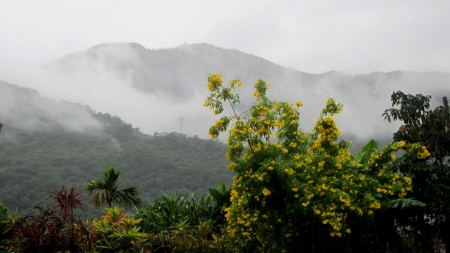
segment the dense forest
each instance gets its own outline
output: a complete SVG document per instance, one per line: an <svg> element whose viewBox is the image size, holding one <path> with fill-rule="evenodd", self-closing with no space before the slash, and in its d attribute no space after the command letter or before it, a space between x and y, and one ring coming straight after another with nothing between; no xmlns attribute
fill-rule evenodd
<svg viewBox="0 0 450 253"><path fill-rule="evenodd" d="M121 179L123 186L137 185L141 193L141 197L145 202L173 192L181 194L195 193L197 195L206 194L209 187L214 187L218 181L230 184L233 175L225 169L226 161L225 156L226 146L219 141L205 140L195 137L189 137L180 133L156 133L152 136L141 133L138 128L134 128L120 118L106 113L95 112L88 107L66 102L57 102L41 97L36 91L11 85L3 84L3 88L13 89L16 103L22 105L15 107L14 117L3 113L0 120L4 125L0 137L0 201L12 210L18 209L19 214L34 214L33 206L44 200L55 189L63 186L74 187L82 187L87 181L100 176L106 167L111 166L124 170ZM68 122L73 115L78 115L73 111L85 111L100 127L87 127L75 130L63 123L55 121L47 110L48 106L42 106L43 101L54 107L70 106L70 110L64 111ZM33 121L36 128L24 128L17 119L21 117ZM30 108L34 110L31 115Z"/></svg>

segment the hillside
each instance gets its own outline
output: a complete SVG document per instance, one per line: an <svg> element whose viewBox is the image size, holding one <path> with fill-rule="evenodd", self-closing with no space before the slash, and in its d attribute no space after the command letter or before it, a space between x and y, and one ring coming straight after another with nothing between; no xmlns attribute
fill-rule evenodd
<svg viewBox="0 0 450 253"><path fill-rule="evenodd" d="M41 67L51 75L58 75L75 76L88 70L92 73L101 74L113 72L125 79L130 78L131 84L136 89L147 93L170 96L180 102L191 99L195 89L203 92L206 78L208 74L220 72L230 79L239 78L251 88L256 79L270 80L277 87L285 89L290 88L305 89L311 91L326 83L338 88L352 89L357 87L362 90L379 85L387 87L394 85L409 88L425 82L433 87L422 87L429 90L449 80L450 75L445 73L431 72L423 73L396 71L386 73L376 72L365 74L351 75L334 71L318 74L310 74L275 64L265 59L233 49L225 49L204 43L196 44L185 44L174 48L158 49L148 49L137 43L109 43L98 45L83 51L66 55Z"/></svg>
<svg viewBox="0 0 450 253"><path fill-rule="evenodd" d="M253 100L252 91L253 85L258 78L270 81L271 85L268 94L273 100L294 102L300 99L305 106L301 109L303 129L310 129L328 97L333 97L339 102L344 104L344 110L337 120L347 138L351 138L356 142L366 142L371 138L390 139L397 126L385 122L380 115L391 106L390 96L394 91L401 90L407 93L432 95L435 103L439 103L443 93L447 95L450 74L433 72L420 73L399 71L385 73L377 72L353 75L332 71L319 74L311 74L277 65L265 59L233 49L225 49L206 44L185 44L174 48L160 49L148 49L137 43L113 43L98 45L83 51L67 55L42 66L42 70L47 74L46 82L53 82L66 93L56 94L71 101L78 101L98 109L126 117L127 121L138 125L144 133L167 131L182 132L192 136L197 135L207 139L207 128L215 118L202 106L206 93L206 77L210 74L219 72L224 74L225 84L231 79L240 78L245 85L237 90L241 98L241 105L238 109L243 112ZM162 114L157 110L135 111L141 107L162 107L171 113ZM115 101L122 101L117 104L105 103L97 97L110 97ZM148 117L160 122L158 125L148 123ZM180 128L181 117L183 122L183 132ZM93 93L86 95L86 89ZM123 103L129 105L125 109Z"/></svg>
<svg viewBox="0 0 450 253"><path fill-rule="evenodd" d="M156 136L145 135L118 117L105 113L95 112L86 106L62 101L58 102L41 96L34 90L0 82L0 121L4 126L0 134L0 201L13 210L18 209L20 214L30 214L34 205L42 201L56 188L67 186L79 187L89 180L100 177L107 166L112 166L123 171L121 178L124 186L136 185L141 192L142 199L149 200L160 197L164 192L169 193L174 191L184 194L194 192L198 194L206 194L209 187L215 187L217 181L230 183L232 174L225 169L225 146L218 141L206 140L177 133L161 133Z"/></svg>
<svg viewBox="0 0 450 253"><path fill-rule="evenodd" d="M440 104L442 96L450 96L447 88L450 81L450 74L433 72L422 73L395 71L386 73L376 72L366 74L352 75L333 71L319 74L310 74L277 65L265 59L236 50L219 48L208 44L182 45L176 48L158 49L148 49L137 43L115 43L98 45L83 51L64 56L41 67L43 75L32 80L36 88L46 96L80 103L58 101L40 96L37 91L0 82L0 120L4 125L0 138L0 200L13 209L17 207L27 213L34 203L45 198L54 187L64 185L79 186L90 179L98 177L107 165L124 170L123 179L124 185L135 184L141 189L143 198L151 199L176 189L182 194L190 192L205 193L207 187L215 186L216 180L230 182L232 174L225 170L224 145L216 141L206 140L208 127L218 118L202 106L206 92L206 79L208 74L222 72L226 83L229 79L240 78L245 85L235 92L241 93L241 104L237 109L242 113L253 100L252 84L259 78L269 80L272 85L267 94L274 100L293 102L300 100L305 104L301 109L301 127L306 131L310 130L328 97L333 97L339 102L344 104L344 111L335 118L342 131L342 138L352 140L356 150L372 138L381 143L389 142L398 125L384 121L381 115L391 104L390 97L393 91L401 90L406 93L432 95L432 107ZM82 104L87 104L96 110L109 113L99 113ZM137 128L126 122L132 122Z"/></svg>

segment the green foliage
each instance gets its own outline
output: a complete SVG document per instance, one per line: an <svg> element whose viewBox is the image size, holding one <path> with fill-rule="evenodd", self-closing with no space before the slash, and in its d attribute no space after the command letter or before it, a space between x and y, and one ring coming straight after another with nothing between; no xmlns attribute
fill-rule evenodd
<svg viewBox="0 0 450 253"><path fill-rule="evenodd" d="M64 188L57 190L48 197L56 202L52 209L45 206L38 206L34 207L40 212L37 216L32 216L20 217L13 215L8 217L6 221L6 230L11 236L7 246L10 249L16 252L55 252L73 250L78 250L83 241L88 230L85 223L80 220L78 216L74 218L73 211L79 209L83 209L80 199L81 195L73 192L73 189Z"/></svg>
<svg viewBox="0 0 450 253"><path fill-rule="evenodd" d="M367 164L372 154L375 153L376 149L378 149L378 143L372 139L372 140L367 143L362 149L362 150L355 153L355 161L361 164Z"/></svg>
<svg viewBox="0 0 450 253"><path fill-rule="evenodd" d="M450 206L441 206L438 202L449 197L448 192L450 185L450 173L448 160L447 158L450 154L450 131L448 124L450 117L449 109L443 106L439 106L433 110L429 110L431 96L424 96L420 94L414 96L409 94L407 95L400 91L392 93L392 105L400 105L400 109L393 108L386 110L383 116L389 120L400 120L404 123L393 136L396 141L402 140L408 143L423 143L430 155L426 161L415 159L406 160L400 167L401 171L413 177L414 181L414 194L417 199L426 203L431 213L439 213L448 211Z"/></svg>
<svg viewBox="0 0 450 253"><path fill-rule="evenodd" d="M95 243L94 249L95 248L97 252L139 252L139 250L143 248L143 244L147 239L147 234L140 231L138 224L140 220L133 217L127 217L128 215L122 208L117 206L113 208L107 208L104 214L100 220L95 219L92 223L94 232L93 236L93 240Z"/></svg>
<svg viewBox="0 0 450 253"><path fill-rule="evenodd" d="M218 141L206 140L177 133L169 133L164 135L154 136L144 135L123 122L120 118L107 114L93 113L92 115L101 122L107 135L99 133L89 134L70 132L58 128L51 132L30 132L12 128L8 128L2 137L13 136L15 138L0 138L0 200L11 209L18 208L19 214L24 215L33 214L33 206L37 203L42 203L50 191L56 187L69 186L81 186L91 179L95 178L109 166L123 168L124 173L120 176L123 181L123 188L138 184L142 199L154 200L160 197L160 191L170 192L176 191L184 195L193 192L199 195L208 193L208 188L218 181L224 182L229 185L233 174L223 169L226 165L225 152L225 145ZM95 210L85 203L87 216L100 218L101 212ZM118 143L112 141L111 137L122 141Z"/></svg>
<svg viewBox="0 0 450 253"><path fill-rule="evenodd" d="M3 231L2 229L4 224L1 222L5 221L8 216L9 209L2 203L0 201L0 232L4 232Z"/></svg>
<svg viewBox="0 0 450 253"><path fill-rule="evenodd" d="M8 214L9 210L8 209L4 204L0 202L0 252L7 252L5 247L3 247L3 244L6 244L7 236L9 236L5 233L3 233L6 229L6 223L8 218Z"/></svg>
<svg viewBox="0 0 450 253"><path fill-rule="evenodd" d="M400 208L405 209L413 207L424 207L427 205L424 203L419 201L412 198L399 198L390 201L390 208Z"/></svg>
<svg viewBox="0 0 450 253"><path fill-rule="evenodd" d="M441 219L450 215L450 191L450 166L448 159L450 152L450 130L449 126L450 116L448 106L439 106L433 110L429 110L431 96L403 94L400 90L391 95L392 105L400 108L392 108L385 110L383 117L389 121L398 119L404 123L393 135L394 141L404 141L413 147L417 147L418 143L423 143L423 151L421 155L402 160L398 167L400 171L413 179L413 190L411 196L415 199L399 200L393 203L398 207L405 209L398 217L399 225L405 227L411 227L416 233L408 237L404 237L404 246L412 243L423 252L434 252L434 241L442 239L446 244L450 243L450 231L447 219ZM428 154L428 158L422 156Z"/></svg>
<svg viewBox="0 0 450 253"><path fill-rule="evenodd" d="M95 179L88 182L85 186L85 191L91 195L93 191L96 191L92 198L92 202L94 207L98 208L106 204L110 207L114 203L126 207L130 208L134 206L138 207L142 205L142 201L138 196L139 194L138 189L134 186L128 188L118 189L119 185L118 178L122 171L122 170L117 171L117 173L113 167L108 167L105 171L102 179Z"/></svg>
<svg viewBox="0 0 450 253"><path fill-rule="evenodd" d="M314 238L313 244L318 252L333 250L349 251L351 247L352 231L360 231L364 225L373 222L373 215L388 207L387 203L390 198L406 196L411 189L411 178L398 176L396 158L392 153L404 147L411 155L423 156L421 146L406 145L402 142L391 144L376 152L377 143L371 140L361 152L358 164L349 152L350 142L337 140L341 132L334 122L333 115L341 113L342 105L329 98L311 134L299 129L300 114L297 109L303 104L299 101L294 105L270 100L266 95L269 85L262 80L256 81L254 95L256 101L247 113L239 114L234 110L234 105L239 101L229 88L223 88L222 74L209 76L207 86L210 91L204 105L214 110L214 114L221 114L224 109L222 104L228 101L233 110L231 116L223 116L210 128L209 133L214 140L222 132L228 131L228 150L226 154L230 162L227 168L235 173L231 190L231 205L226 209L227 231L239 245L246 245L250 251L259 250L266 252L285 250L295 252L302 250L307 251L312 242L308 238ZM230 81L231 88L235 88L239 80Z"/></svg>
<svg viewBox="0 0 450 253"><path fill-rule="evenodd" d="M395 132L393 136L394 140L398 141L402 140L408 143L423 143L427 150L430 152L435 164L441 166L447 163L445 159L450 153L450 129L448 125L450 117L449 109L441 105L433 110L429 110L431 96L424 96L420 94L414 96L410 94L405 94L401 91L397 91L392 94L391 98L392 102L392 106L400 106L400 108L391 108L384 111L383 117L389 121L394 120L400 120L405 124L400 127L399 131Z"/></svg>
<svg viewBox="0 0 450 253"><path fill-rule="evenodd" d="M226 187L225 184L222 184L218 182L218 189L216 188L209 188L209 192L214 201L215 210L213 214L212 213L212 218L218 222L219 224L223 224L225 223L224 214L223 216L224 209L228 207L231 203L230 201L231 193L231 189Z"/></svg>
<svg viewBox="0 0 450 253"><path fill-rule="evenodd" d="M178 224L183 224L187 226L197 226L202 222L209 220L214 221L214 222L224 216L219 214L222 207L217 205L210 196L201 196L198 200L192 194L184 197L174 193L168 196L163 196L161 201L156 199L150 206L137 210L136 217L143 219L140 225L145 232L158 232L167 231L172 227Z"/></svg>
<svg viewBox="0 0 450 253"><path fill-rule="evenodd" d="M193 194L186 196L178 195L174 193L168 196L163 196L161 201L157 200L147 207L138 209L135 217L142 220L139 224L145 232L149 233L148 247L157 252L235 252L239 249L230 244L231 237L224 228L224 213L221 211L229 204L229 189L226 189L225 185L218 183L218 188L208 190L213 193L211 196L202 196L198 199L194 198Z"/></svg>

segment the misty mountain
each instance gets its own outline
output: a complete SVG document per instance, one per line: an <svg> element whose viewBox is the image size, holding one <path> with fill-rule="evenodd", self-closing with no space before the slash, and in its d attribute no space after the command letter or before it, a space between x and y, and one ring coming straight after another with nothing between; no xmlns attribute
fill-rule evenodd
<svg viewBox="0 0 450 253"><path fill-rule="evenodd" d="M260 77L264 79L284 77L288 81L293 81L302 78L314 77L314 75L299 72L276 65L264 59L235 50L227 50L206 44L183 45L176 48L154 50L145 48L138 43L118 44L102 44L91 48L85 51L67 55L51 63L41 66L49 73L56 73L71 76L75 76L87 68L100 74L104 72L114 72L124 79L131 80L131 87L143 92L167 97L177 102L181 102L191 99L197 90L203 93L204 84L208 74L219 72L226 73L227 76L253 82Z"/></svg>
<svg viewBox="0 0 450 253"><path fill-rule="evenodd" d="M207 138L208 127L218 118L202 106L206 93L207 74L222 72L226 83L231 79L240 78L245 85L236 91L241 94L241 105L238 110L243 111L253 102L252 87L257 78L269 80L272 85L267 95L274 100L293 102L300 100L305 104L301 109L301 127L307 131L311 129L328 97L333 97L339 102L344 104L344 111L335 117L343 133L342 138L353 140L358 148L372 138L381 143L390 141L393 133L398 129L398 124L385 122L380 115L391 106L390 96L393 91L401 90L406 93L433 95L432 107L441 103L441 97L449 94L450 74L433 72L421 73L396 71L385 73L376 72L360 75L353 75L332 71L320 74L310 74L280 66L258 57L235 50L223 49L207 44L182 45L176 48L162 49L147 49L136 43L101 44L84 51L64 56L53 62L41 66L39 74L30 73L28 85L36 89L23 88L0 81L0 120L4 125L0 138L0 200L13 209L17 206L26 213L36 201L43 200L53 188L65 185L78 186L93 178L99 177L104 169L109 166L124 170L123 179L126 185L136 184L141 190L144 199L152 199L161 196L160 191L186 193L190 192L205 193L208 187L213 187L217 180L230 182L231 174L224 167L226 163L224 158L225 146L218 141L206 140L197 137Z"/></svg>
<svg viewBox="0 0 450 253"><path fill-rule="evenodd" d="M344 137L358 141L365 142L373 138L379 141L390 140L393 132L398 128L398 124L388 123L381 116L384 110L391 107L390 95L399 89L406 93L432 95L434 106L441 102L441 96L448 95L448 86L450 82L450 74L433 72L422 73L395 71L386 73L376 72L358 75L351 75L334 71L318 74L310 74L280 66L262 58L232 49L224 49L206 44L185 44L175 48L157 49L147 49L138 43L114 43L98 45L83 51L64 56L57 60L42 66L46 83L54 83L62 90L58 93L54 92L50 94L72 101L80 102L102 110L114 113L139 126L143 132L150 133L161 130L182 132L192 136L197 135L206 138L207 129L215 118L209 111L202 107L207 91L205 85L208 74L220 72L224 74L225 83L232 79L239 78L244 82L244 86L236 91L241 95L241 105L238 109L243 112L253 100L252 91L253 85L258 78L270 81L269 97L275 100L293 102L299 100L303 102L301 127L305 130L311 129L328 97L333 97L339 102L344 104L344 112L335 118L343 131ZM160 124L149 124L147 118L151 118ZM153 108L141 113L136 108ZM103 102L109 98L113 103Z"/></svg>
<svg viewBox="0 0 450 253"><path fill-rule="evenodd" d="M111 166L124 170L121 179L125 187L133 185L137 186L144 201L159 198L164 192L168 194L175 192L185 194L195 192L197 196L208 193L207 188L216 186L217 181L230 184L232 173L226 170L225 145L217 141L201 139L195 136L191 137L178 133L159 133L152 136L144 134L118 117L105 113L96 112L87 106L70 102L58 101L41 96L36 90L0 82L0 121L4 126L0 134L0 201L13 210L18 209L20 214L33 214L32 207L46 198L54 189L64 186L82 187L87 181L100 177L106 167ZM88 213L93 214L88 206Z"/></svg>

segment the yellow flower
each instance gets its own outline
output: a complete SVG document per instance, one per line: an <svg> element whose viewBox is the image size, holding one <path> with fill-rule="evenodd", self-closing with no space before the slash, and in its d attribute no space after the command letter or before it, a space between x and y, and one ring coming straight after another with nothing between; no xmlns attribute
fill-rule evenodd
<svg viewBox="0 0 450 253"><path fill-rule="evenodd" d="M299 108L300 107L303 105L301 101L297 101L296 104Z"/></svg>
<svg viewBox="0 0 450 253"><path fill-rule="evenodd" d="M412 181L411 178L407 177L405 177L403 178L405 182L409 185L411 185Z"/></svg>
<svg viewBox="0 0 450 253"><path fill-rule="evenodd" d="M373 211L371 210L369 210L368 213L368 215L373 215Z"/></svg>
<svg viewBox="0 0 450 253"><path fill-rule="evenodd" d="M263 195L267 197L268 196L271 194L271 191L266 188L264 188L263 192L262 190Z"/></svg>
<svg viewBox="0 0 450 253"><path fill-rule="evenodd" d="M430 156L430 154L427 149L423 146L422 147L422 151L419 151L417 154L417 158L420 159L424 159L429 156Z"/></svg>

